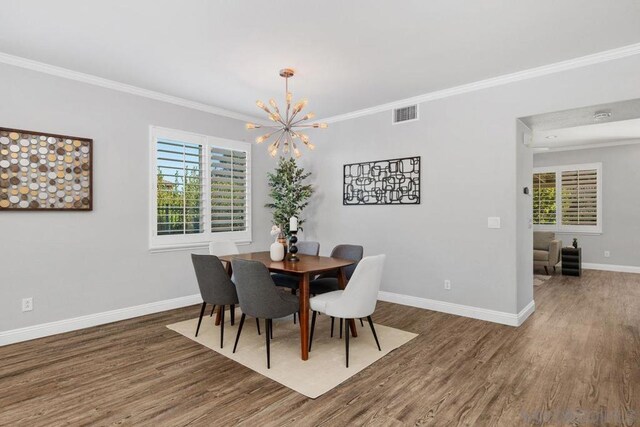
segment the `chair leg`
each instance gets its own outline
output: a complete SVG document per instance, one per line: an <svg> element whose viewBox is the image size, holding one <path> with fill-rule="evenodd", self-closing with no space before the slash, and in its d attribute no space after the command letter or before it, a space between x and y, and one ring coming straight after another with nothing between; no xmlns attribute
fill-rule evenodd
<svg viewBox="0 0 640 427"><path fill-rule="evenodd" d="M212 317L214 313L216 306L215 304L214 304L211 311L210 317Z"/></svg>
<svg viewBox="0 0 640 427"><path fill-rule="evenodd" d="M546 265L544 266L545 272L548 276L549 273L548 268Z"/></svg>
<svg viewBox="0 0 640 427"><path fill-rule="evenodd" d="M371 316L368 316L367 319L374 337L379 351L381 351L381 347L379 343L379 342L374 326Z"/></svg>
<svg viewBox="0 0 640 427"><path fill-rule="evenodd" d="M556 266L553 266L553 270L555 274L556 271Z"/></svg>
<svg viewBox="0 0 640 427"><path fill-rule="evenodd" d="M206 302L203 302L201 309L200 315L196 331L195 336L197 337L202 320L205 310L206 306Z"/></svg>
<svg viewBox="0 0 640 427"><path fill-rule="evenodd" d="M266 341L267 361L267 368L270 369L270 321L269 319L265 319L265 333Z"/></svg>
<svg viewBox="0 0 640 427"><path fill-rule="evenodd" d="M269 327L270 339L273 340L273 326L272 319L269 319Z"/></svg>
<svg viewBox="0 0 640 427"><path fill-rule="evenodd" d="M346 358L346 366L348 369L349 365L349 338L350 332L349 327L350 329L350 324L349 319L345 319L344 323L345 329L344 327L345 341L345 346L346 354L345 352Z"/></svg>
<svg viewBox="0 0 640 427"><path fill-rule="evenodd" d="M245 319L246 316L245 313L242 313L238 330L234 345L233 349L233 353L235 353L241 333Z"/></svg>
<svg viewBox="0 0 640 427"><path fill-rule="evenodd" d="M331 333L330 337L332 338L334 333L334 328L335 318L333 317L331 317Z"/></svg>
<svg viewBox="0 0 640 427"><path fill-rule="evenodd" d="M221 313L220 329L221 327L220 334L220 348L223 348L224 333L225 313L225 307L223 306L221 306L221 310L220 315Z"/></svg>
<svg viewBox="0 0 640 427"><path fill-rule="evenodd" d="M230 305L230 324L233 326L235 322L235 305L231 304L233 305Z"/></svg>
<svg viewBox="0 0 640 427"><path fill-rule="evenodd" d="M296 322L297 312L293 313L293 323L296 324Z"/></svg>
<svg viewBox="0 0 640 427"><path fill-rule="evenodd" d="M361 326L362 327L364 327L364 324L362 318L358 319L360 320Z"/></svg>
<svg viewBox="0 0 640 427"><path fill-rule="evenodd" d="M340 329L340 333L339 338L342 339L343 335L343 320L344 319L340 318L340 323L339 321L340 326L339 331Z"/></svg>
<svg viewBox="0 0 640 427"><path fill-rule="evenodd" d="M312 317L312 321L311 325L309 342L308 351L310 352L311 350L313 337L315 326L317 311L313 311Z"/></svg>
<svg viewBox="0 0 640 427"><path fill-rule="evenodd" d="M261 335L260 327L260 323L258 318L256 318L256 323L258 335Z"/></svg>

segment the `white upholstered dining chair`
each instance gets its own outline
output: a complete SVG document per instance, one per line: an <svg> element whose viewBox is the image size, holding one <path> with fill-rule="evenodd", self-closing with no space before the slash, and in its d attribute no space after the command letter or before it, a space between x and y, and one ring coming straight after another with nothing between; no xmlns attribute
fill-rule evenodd
<svg viewBox="0 0 640 427"><path fill-rule="evenodd" d="M339 290L322 294L310 299L310 306L313 311L309 345L309 352L311 348L316 317L318 312L334 317L344 319L346 366L349 366L349 320L366 317L368 321L379 351L381 349L371 316L375 310L381 281L385 255L364 257L356 268L345 290Z"/></svg>

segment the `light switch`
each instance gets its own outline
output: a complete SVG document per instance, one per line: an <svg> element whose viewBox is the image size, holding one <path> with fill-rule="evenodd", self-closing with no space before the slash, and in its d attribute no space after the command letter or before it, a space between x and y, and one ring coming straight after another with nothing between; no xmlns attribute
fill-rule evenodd
<svg viewBox="0 0 640 427"><path fill-rule="evenodd" d="M493 229L497 229L501 228L501 221L500 217L488 217L488 228Z"/></svg>

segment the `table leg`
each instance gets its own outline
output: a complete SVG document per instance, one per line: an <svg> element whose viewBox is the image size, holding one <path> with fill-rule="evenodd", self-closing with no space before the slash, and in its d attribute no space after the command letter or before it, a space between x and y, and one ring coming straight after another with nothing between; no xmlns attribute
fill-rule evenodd
<svg viewBox="0 0 640 427"><path fill-rule="evenodd" d="M347 285L347 281L345 272L343 268L340 268L338 272L338 280L340 288L344 290ZM351 333L353 337L357 337L357 330L356 328L355 319L350 319L349 322Z"/></svg>
<svg viewBox="0 0 640 427"><path fill-rule="evenodd" d="M220 325L221 319L221 314L224 307L219 305L217 308L216 312L216 316L214 324L217 326ZM231 262L226 261L228 262L223 262L226 271L230 278L232 275L232 269ZM233 312L232 315L233 317Z"/></svg>
<svg viewBox="0 0 640 427"><path fill-rule="evenodd" d="M301 360L308 360L309 330L309 274L307 273L301 275L299 285L300 294L299 298L300 304L299 321L300 325L301 347Z"/></svg>

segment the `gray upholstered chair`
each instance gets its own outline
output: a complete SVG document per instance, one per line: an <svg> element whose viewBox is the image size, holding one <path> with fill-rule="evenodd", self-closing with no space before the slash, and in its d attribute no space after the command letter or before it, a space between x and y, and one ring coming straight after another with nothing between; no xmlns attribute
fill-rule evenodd
<svg viewBox="0 0 640 427"><path fill-rule="evenodd" d="M277 286L284 287L291 289L291 292L294 296L299 286L299 278L296 276L279 273L272 273L272 279ZM298 250L298 254L317 256L319 254L320 246L319 242L311 241L301 241L296 244Z"/></svg>
<svg viewBox="0 0 640 427"><path fill-rule="evenodd" d="M233 306L238 303L238 296L234 285L218 257L214 255L205 255L191 254L192 260L194 267L203 302L195 335L197 337L207 303L208 304L217 305L221 306L221 323L220 346L222 349L224 340L224 321L225 305Z"/></svg>
<svg viewBox="0 0 640 427"><path fill-rule="evenodd" d="M363 258L363 247L358 245L343 244L335 246L330 255L332 257L356 261L354 264L344 268L347 280L349 280L356 268L358 263ZM334 272L325 273L310 282L310 293L314 295L318 295L329 292L340 290L337 271L332 271Z"/></svg>
<svg viewBox="0 0 640 427"><path fill-rule="evenodd" d="M555 239L555 234L552 232L535 231L533 237L534 266L543 266L547 274L549 274L548 267L553 267L554 272L556 270L556 266L560 261L560 255L563 241Z"/></svg>
<svg viewBox="0 0 640 427"><path fill-rule="evenodd" d="M233 351L235 353L246 315L265 320L267 360L267 367L270 368L270 340L273 334L273 328L272 319L285 317L297 312L299 308L299 301L297 296L278 291L267 268L261 262L238 259L232 259L232 267L236 280L236 287L240 306L242 313Z"/></svg>

